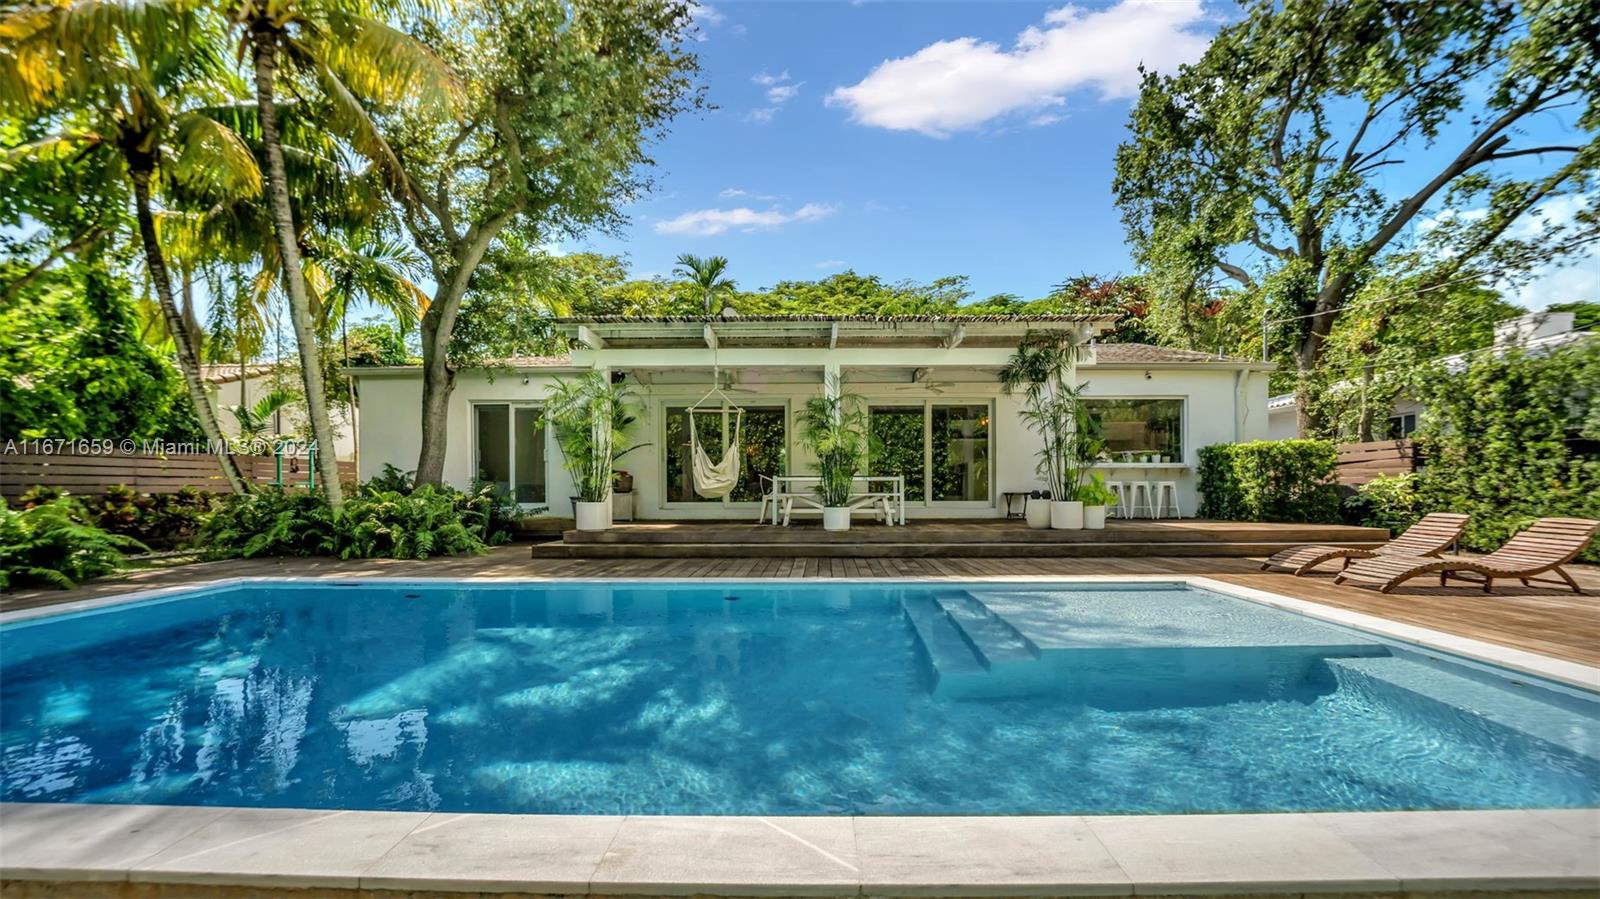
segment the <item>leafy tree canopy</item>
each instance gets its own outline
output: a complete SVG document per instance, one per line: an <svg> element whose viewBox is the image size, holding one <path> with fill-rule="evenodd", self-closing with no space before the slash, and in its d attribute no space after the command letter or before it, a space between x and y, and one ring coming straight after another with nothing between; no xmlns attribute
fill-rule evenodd
<svg viewBox="0 0 1600 899"><path fill-rule="evenodd" d="M1334 326L1367 284L1379 277L1403 282L1415 289L1533 267L1596 239L1598 193L1590 190L1600 158L1600 44L1594 40L1594 4L1542 0L1393 3L1382 0L1256 0L1242 21L1222 29L1200 61L1172 75L1146 74L1129 124L1133 135L1118 151L1114 191L1139 263L1152 274L1162 294L1192 307L1225 276L1255 298L1278 324L1268 338L1288 348L1300 379L1302 431L1313 425L1307 398ZM1550 199L1577 196L1585 208L1568 223L1513 230ZM1566 136L1547 143L1526 137L1533 122L1558 122ZM1414 250L1414 269L1396 271L1394 254ZM1439 208L1483 210L1472 215L1439 216Z"/></svg>

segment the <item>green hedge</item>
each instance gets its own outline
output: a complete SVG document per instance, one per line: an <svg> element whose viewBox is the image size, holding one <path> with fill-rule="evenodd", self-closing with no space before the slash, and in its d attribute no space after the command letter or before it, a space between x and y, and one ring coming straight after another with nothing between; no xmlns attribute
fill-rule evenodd
<svg viewBox="0 0 1600 899"><path fill-rule="evenodd" d="M1338 450L1333 442L1318 440L1284 440L1212 445L1200 448L1199 488L1202 495L1200 517L1222 520L1330 523L1340 521L1340 494L1334 478Z"/></svg>

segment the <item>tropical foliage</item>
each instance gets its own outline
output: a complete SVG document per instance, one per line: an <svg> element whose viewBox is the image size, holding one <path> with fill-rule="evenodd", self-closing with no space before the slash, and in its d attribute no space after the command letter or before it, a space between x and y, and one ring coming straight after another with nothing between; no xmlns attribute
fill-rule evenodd
<svg viewBox="0 0 1600 899"><path fill-rule="evenodd" d="M1439 4L1255 0L1241 20L1223 27L1199 61L1167 75L1146 71L1130 124L1133 137L1118 150L1114 189L1137 260L1161 292L1188 308L1229 280L1265 313L1271 354L1296 371L1302 434L1321 426L1310 396L1333 328L1375 279L1386 278L1400 295L1415 295L1455 283L1514 275L1591 243L1598 195L1591 181L1600 164L1600 46L1593 41L1593 9L1582 3L1476 0ZM1543 218L1540 209L1560 198L1585 210L1565 223ZM1550 144L1527 138L1533 122L1554 122L1563 137Z"/></svg>
<svg viewBox="0 0 1600 899"><path fill-rule="evenodd" d="M153 549L172 549L188 546L194 539L207 515L217 500L215 496L189 487L180 488L177 492L148 494L123 485L108 487L104 494L84 498L83 502L91 522L108 532L132 538Z"/></svg>
<svg viewBox="0 0 1600 899"><path fill-rule="evenodd" d="M556 381L547 399L547 412L564 465L573 481L578 500L582 502L603 502L609 500L616 460L643 445L627 445L628 433L637 419L637 408L627 384L612 382L603 372L591 371L574 378Z"/></svg>
<svg viewBox="0 0 1600 899"><path fill-rule="evenodd" d="M1075 498L1090 468L1105 448L1099 422L1080 401L1085 385L1070 385L1075 365L1085 357L1088 349L1069 332L1041 331L1026 335L999 375L1002 388L1008 395L1023 390L1022 420L1042 439L1036 471L1056 499L1068 500Z"/></svg>
<svg viewBox="0 0 1600 899"><path fill-rule="evenodd" d="M144 546L133 538L108 532L95 525L89 512L75 498L63 496L20 510L0 508L0 589L6 590L35 585L69 588L86 579L112 572L121 567L123 552L143 550Z"/></svg>
<svg viewBox="0 0 1600 899"><path fill-rule="evenodd" d="M809 398L796 417L803 443L814 460L814 469L820 480L815 490L824 507L846 507L853 491L853 480L864 471L873 451L873 435L869 427L867 407L861 397L842 393L836 380L827 386L823 394Z"/></svg>
<svg viewBox="0 0 1600 899"><path fill-rule="evenodd" d="M1431 511L1463 512L1473 516L1461 543L1468 548L1490 551L1537 517L1566 516L1600 519L1600 342L1590 340L1547 354L1480 354L1459 372L1435 365L1417 375L1415 388L1427 411L1414 438L1425 465L1414 482L1415 501L1409 512L1418 516ZM1590 547L1585 558L1600 560L1600 550Z"/></svg>

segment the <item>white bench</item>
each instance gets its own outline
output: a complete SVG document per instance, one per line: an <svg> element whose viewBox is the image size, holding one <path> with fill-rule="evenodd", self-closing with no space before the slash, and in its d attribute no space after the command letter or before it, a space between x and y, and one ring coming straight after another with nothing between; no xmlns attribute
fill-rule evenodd
<svg viewBox="0 0 1600 899"><path fill-rule="evenodd" d="M767 511L770 506L773 523L788 526L797 508L802 514L821 513L823 506L816 496L815 488L821 479L816 476L775 476L770 479L770 489L763 496L760 519L764 523L767 519ZM852 491L847 507L853 514L858 511L868 511L888 525L905 524L904 507L904 476L868 476L855 479L854 484L860 488ZM889 489L872 489L874 485L886 485Z"/></svg>

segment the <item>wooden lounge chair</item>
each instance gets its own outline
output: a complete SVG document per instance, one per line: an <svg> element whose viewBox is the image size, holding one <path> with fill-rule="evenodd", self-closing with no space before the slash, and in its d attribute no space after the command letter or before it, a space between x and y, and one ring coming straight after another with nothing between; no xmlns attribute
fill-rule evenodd
<svg viewBox="0 0 1600 899"><path fill-rule="evenodd" d="M1334 559L1343 559L1345 568L1349 567L1352 560L1391 555L1431 557L1437 556L1452 545L1462 534L1469 519L1469 515L1456 513L1429 513L1394 540L1374 549L1363 549L1326 545L1302 545L1283 550L1268 558L1261 566L1261 570L1272 568L1293 572L1297 576L1305 574L1317 566Z"/></svg>
<svg viewBox="0 0 1600 899"><path fill-rule="evenodd" d="M1367 585L1376 585L1386 594L1406 580L1425 574L1438 572L1441 587L1451 578L1480 585L1488 593L1495 579L1516 579L1529 586L1535 582L1568 586L1581 595L1583 590L1561 566L1571 561L1581 552L1600 525L1600 521L1571 518L1543 518L1514 536L1500 549L1480 557L1441 556L1437 558L1384 555L1357 562L1338 574L1336 584L1348 580ZM1535 578L1540 574L1553 571L1561 581Z"/></svg>

